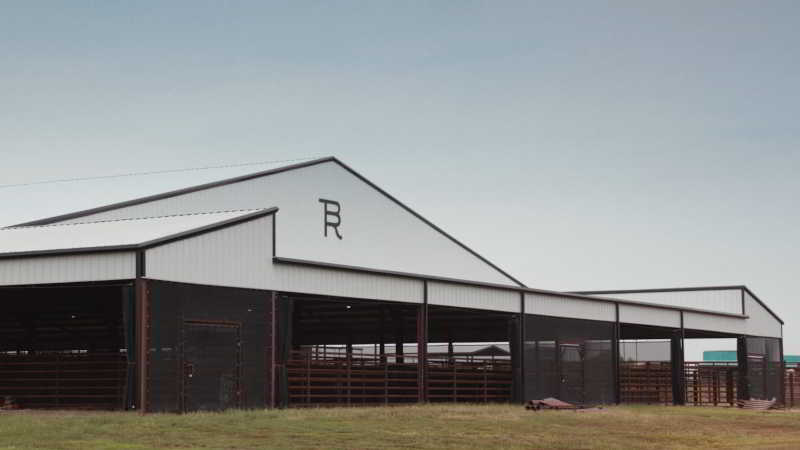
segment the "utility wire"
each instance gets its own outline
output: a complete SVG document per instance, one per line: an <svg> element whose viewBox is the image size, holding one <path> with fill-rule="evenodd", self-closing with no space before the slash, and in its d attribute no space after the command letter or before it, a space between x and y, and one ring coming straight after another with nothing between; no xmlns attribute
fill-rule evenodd
<svg viewBox="0 0 800 450"><path fill-rule="evenodd" d="M0 189L47 184L76 182L117 178L143 176L185 172L218 169L232 168L279 163L307 161L318 157L304 157L302 158L252 162L210 166L173 169L141 172L136 172L108 175L85 177L44 180L21 183L7 184L0 185Z"/></svg>

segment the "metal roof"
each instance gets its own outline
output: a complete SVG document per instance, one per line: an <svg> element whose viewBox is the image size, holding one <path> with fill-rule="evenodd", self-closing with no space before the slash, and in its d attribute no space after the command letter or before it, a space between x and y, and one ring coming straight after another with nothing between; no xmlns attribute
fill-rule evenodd
<svg viewBox="0 0 800 450"><path fill-rule="evenodd" d="M619 294L656 293L681 292L704 291L735 290L741 290L749 295L761 306L780 323L784 324L784 320L771 309L751 290L745 285L725 285L723 286L709 286L687 287L661 288L637 289L613 290L581 291L570 291L569 293L582 295L595 296L611 296Z"/></svg>
<svg viewBox="0 0 800 450"><path fill-rule="evenodd" d="M451 235L424 217L340 160L332 156L276 168L214 182L204 184L153 195L76 212L23 223L15 226L29 226L48 225L118 209L179 196L186 194L210 189L263 177L325 163L333 163L338 165L429 226L519 286L526 287L526 285L474 250Z"/></svg>
<svg viewBox="0 0 800 450"><path fill-rule="evenodd" d="M128 250L147 247L184 237L216 229L274 213L278 208L228 211L169 216L78 223L74 224L60 224L0 229L0 258L99 251Z"/></svg>

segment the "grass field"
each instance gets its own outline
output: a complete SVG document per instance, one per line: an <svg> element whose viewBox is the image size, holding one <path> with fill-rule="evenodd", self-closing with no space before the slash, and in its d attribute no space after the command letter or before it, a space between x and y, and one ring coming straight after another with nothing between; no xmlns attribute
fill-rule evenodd
<svg viewBox="0 0 800 450"><path fill-rule="evenodd" d="M529 412L518 406L500 405L423 405L385 408L357 408L285 410L140 416L134 413L40 412L0 412L0 449L126 449L171 448L245 449L258 448L475 448L775 448L800 449L800 412L792 411L757 412L722 408L644 406L611 407L602 410Z"/></svg>

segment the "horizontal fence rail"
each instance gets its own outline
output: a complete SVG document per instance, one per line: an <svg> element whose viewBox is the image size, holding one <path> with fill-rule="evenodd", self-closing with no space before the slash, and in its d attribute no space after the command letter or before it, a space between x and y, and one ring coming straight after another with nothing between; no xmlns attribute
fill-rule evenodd
<svg viewBox="0 0 800 450"><path fill-rule="evenodd" d="M685 362L683 373L686 393L685 401L687 405L703 406L734 405L736 400L738 369L736 363L722 362ZM673 404L672 379L671 362L622 362L620 366L620 380L621 402L628 403Z"/></svg>
<svg viewBox="0 0 800 450"><path fill-rule="evenodd" d="M367 405L415 403L425 399L432 402L508 402L511 398L512 371L510 361L458 357L430 358L422 377L425 381L421 382L417 354L386 354L382 355L351 353L333 350L315 351L294 351L286 364L288 376L289 404L293 406L342 405Z"/></svg>
<svg viewBox="0 0 800 450"><path fill-rule="evenodd" d="M670 362L625 362L620 364L620 398L622 403L669 404L673 403L671 366Z"/></svg>
<svg viewBox="0 0 800 450"><path fill-rule="evenodd" d="M512 390L512 372L511 361L507 359L476 359L472 357L445 357L428 360L427 371L427 399L432 402L511 402Z"/></svg>
<svg viewBox="0 0 800 450"><path fill-rule="evenodd" d="M383 358L329 350L324 353L295 351L286 364L288 376L289 402L291 406L375 404L414 402L419 400L420 390L416 360L416 355L393 355Z"/></svg>
<svg viewBox="0 0 800 450"><path fill-rule="evenodd" d="M714 406L725 405L732 406L736 403L737 393L738 365L734 362L686 362L684 366L684 377L686 385L686 404L698 406Z"/></svg>
<svg viewBox="0 0 800 450"><path fill-rule="evenodd" d="M10 400L20 408L79 409L124 409L127 366L128 362L124 353L44 353L32 355L18 355L6 354L0 355L0 404Z"/></svg>

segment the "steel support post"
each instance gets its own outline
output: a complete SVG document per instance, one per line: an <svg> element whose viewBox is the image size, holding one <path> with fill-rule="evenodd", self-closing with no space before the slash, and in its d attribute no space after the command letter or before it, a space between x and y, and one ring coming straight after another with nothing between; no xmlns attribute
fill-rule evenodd
<svg viewBox="0 0 800 450"><path fill-rule="evenodd" d="M524 292L520 292L520 309L518 331L519 335L518 340L518 346L517 357L519 358L518 369L518 373L516 374L517 384L518 401L524 404L526 400L525 353L525 297Z"/></svg>
<svg viewBox="0 0 800 450"><path fill-rule="evenodd" d="M418 379L418 401L423 402L427 401L427 358L428 324L428 286L426 280L423 283L423 304L418 308L417 325L417 357Z"/></svg>
<svg viewBox="0 0 800 450"><path fill-rule="evenodd" d="M612 350L612 355L613 361L612 366L613 370L614 390L614 401L617 405L621 403L621 378L620 355L619 355L621 335L621 330L619 318L619 304L615 302L615 319L613 335Z"/></svg>
<svg viewBox="0 0 800 450"><path fill-rule="evenodd" d="M685 330L684 329L683 313L681 310L680 321L680 329L671 338L670 346L671 350L671 367L672 389L672 400L674 405L684 405L686 401L685 364L684 345Z"/></svg>
<svg viewBox="0 0 800 450"><path fill-rule="evenodd" d="M750 397L749 387L748 366L747 341L746 337L742 336L737 339L737 356L738 366L737 389L737 400L748 400Z"/></svg>
<svg viewBox="0 0 800 450"><path fill-rule="evenodd" d="M786 399L785 391L786 385L785 387L786 369L784 355L783 338L780 338L779 341L779 359L778 370L780 371L779 392L779 398L778 400L785 408L786 406L785 398Z"/></svg>
<svg viewBox="0 0 800 450"><path fill-rule="evenodd" d="M149 292L146 280L137 277L135 284L136 296L136 324L137 328L136 337L137 362L138 406L139 412L144 415L148 410L148 389L149 361L150 310L149 303Z"/></svg>

